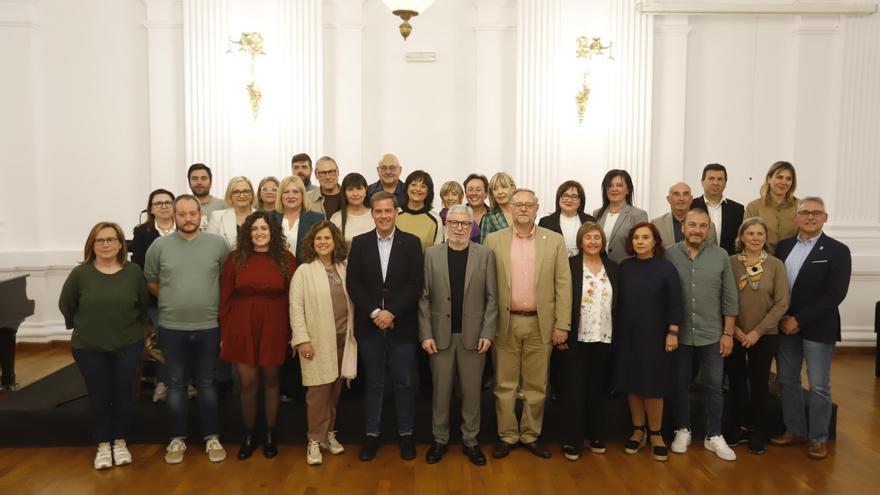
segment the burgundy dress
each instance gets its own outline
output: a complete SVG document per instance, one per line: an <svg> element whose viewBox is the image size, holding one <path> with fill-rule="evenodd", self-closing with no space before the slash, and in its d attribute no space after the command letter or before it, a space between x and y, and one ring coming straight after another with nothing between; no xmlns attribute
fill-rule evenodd
<svg viewBox="0 0 880 495"><path fill-rule="evenodd" d="M263 366L274 366L283 364L291 336L289 320L289 293L290 277L285 279L278 268L267 253L252 253L244 267L238 267L231 253L226 260L221 280L220 324L221 332L221 358L226 361ZM292 274L296 266L294 258L290 253L284 252Z"/></svg>

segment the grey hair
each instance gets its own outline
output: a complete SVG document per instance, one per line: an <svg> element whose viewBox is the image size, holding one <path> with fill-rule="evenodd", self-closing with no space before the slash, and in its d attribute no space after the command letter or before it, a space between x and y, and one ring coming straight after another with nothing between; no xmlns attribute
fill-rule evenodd
<svg viewBox="0 0 880 495"><path fill-rule="evenodd" d="M824 201L821 197L815 196L806 196L798 201L797 209L800 210L803 205L807 202L817 202L822 206L823 210L827 208L826 207Z"/></svg>
<svg viewBox="0 0 880 495"><path fill-rule="evenodd" d="M510 196L510 200L512 200L514 196L518 194L519 193L529 193L535 198L535 202L539 204L539 200L536 193L532 190L527 188L517 188L512 192Z"/></svg>
<svg viewBox="0 0 880 495"><path fill-rule="evenodd" d="M469 218L470 221L473 221L473 214L472 210L468 205L457 204L450 207L447 212L447 218L452 214L466 214Z"/></svg>
<svg viewBox="0 0 880 495"><path fill-rule="evenodd" d="M764 219L758 216L754 216L744 220L738 230L735 242L735 251L740 252L744 251L744 244L742 240L742 236L746 229L753 225L761 225L764 229L765 235L769 234L769 230L767 224ZM765 241L765 248L766 246L766 239Z"/></svg>

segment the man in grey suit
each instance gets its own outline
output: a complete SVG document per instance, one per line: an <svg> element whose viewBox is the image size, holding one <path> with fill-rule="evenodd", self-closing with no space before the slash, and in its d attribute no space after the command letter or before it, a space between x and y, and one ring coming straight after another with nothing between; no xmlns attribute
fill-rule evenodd
<svg viewBox="0 0 880 495"><path fill-rule="evenodd" d="M492 345L498 317L496 267L493 251L469 240L473 218L468 206L456 205L449 209L446 220L448 243L429 247L425 252L424 272L425 288L419 304L419 336L422 348L429 354L433 383L433 410L432 423L434 440L426 456L426 463L433 464L439 462L446 451L449 438L449 407L454 377L459 376L462 397L462 434L463 452L474 465L485 465L486 459L476 440L480 425L480 398L482 374L486 353Z"/></svg>
<svg viewBox="0 0 880 495"><path fill-rule="evenodd" d="M659 231L662 241L663 247L667 249L674 244L683 240L682 225L684 218L690 209L693 198L690 186L683 182L679 182L670 186L666 199L670 206L671 211L650 221ZM706 242L717 244L716 228L711 224Z"/></svg>

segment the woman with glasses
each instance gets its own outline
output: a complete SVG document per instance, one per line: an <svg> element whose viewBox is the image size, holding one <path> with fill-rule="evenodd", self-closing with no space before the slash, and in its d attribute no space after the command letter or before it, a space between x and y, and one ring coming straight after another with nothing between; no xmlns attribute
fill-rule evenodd
<svg viewBox="0 0 880 495"><path fill-rule="evenodd" d="M279 183L278 179L272 176L267 176L261 180L258 186L257 206L257 210L262 211L274 211L277 197L277 192L279 187Z"/></svg>
<svg viewBox="0 0 880 495"><path fill-rule="evenodd" d="M127 262L127 248L121 228L116 223L100 222L91 229L84 247L84 261L72 270L63 286L59 300L59 306L67 328L72 328L71 346L73 357L83 376L88 391L92 433L98 446L94 462L94 469L102 469L129 464L133 460L126 443L130 422L134 378L144 347L143 338L144 326L150 301L143 273L138 265Z"/></svg>
<svg viewBox="0 0 880 495"><path fill-rule="evenodd" d="M338 227L343 234L347 246L350 246L353 237L373 230L375 225L371 215L371 210L367 205L367 181L360 173L349 173L343 179L341 186L343 192L340 210L334 213L329 220Z"/></svg>
<svg viewBox="0 0 880 495"><path fill-rule="evenodd" d="M779 241L792 237L797 233L797 226L795 220L798 198L794 195L797 183L795 168L791 163L784 161L778 161L769 168L760 191L760 197L747 204L744 218L760 217L766 222L767 230L767 252L773 255Z"/></svg>
<svg viewBox="0 0 880 495"><path fill-rule="evenodd" d="M563 235L569 257L576 256L580 253L580 248L577 233L580 227L588 221L595 222L595 218L584 211L585 205L585 193L581 184L573 180L569 180L562 183L558 188L556 194L556 208L555 212L540 219L538 225Z"/></svg>
<svg viewBox="0 0 880 495"><path fill-rule="evenodd" d="M301 254L301 245L306 234L312 226L324 219L323 214L310 210L311 203L302 180L296 176L289 176L281 180L280 193L276 200L275 210L274 214L277 221L281 224L282 232L287 240L289 250L299 261Z"/></svg>
<svg viewBox="0 0 880 495"><path fill-rule="evenodd" d="M254 189L250 180L245 177L238 176L231 178L226 190L225 203L228 208L211 213L208 223L207 232L218 235L224 238L230 248L234 249L240 227L254 210L255 199L254 194Z"/></svg>

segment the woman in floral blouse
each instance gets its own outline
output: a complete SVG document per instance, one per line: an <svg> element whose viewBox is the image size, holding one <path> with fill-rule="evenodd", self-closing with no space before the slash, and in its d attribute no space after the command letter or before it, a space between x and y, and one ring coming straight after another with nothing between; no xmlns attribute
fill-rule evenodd
<svg viewBox="0 0 880 495"><path fill-rule="evenodd" d="M612 316L616 301L618 265L603 256L606 240L603 228L597 223L588 221L579 228L576 235L580 252L569 259L572 278L572 305L571 328L567 342L559 347L563 360L562 399L567 436L562 451L568 460L578 460L585 437L590 439L589 446L592 453L604 453L606 449L604 442L606 431L607 372L613 325Z"/></svg>

